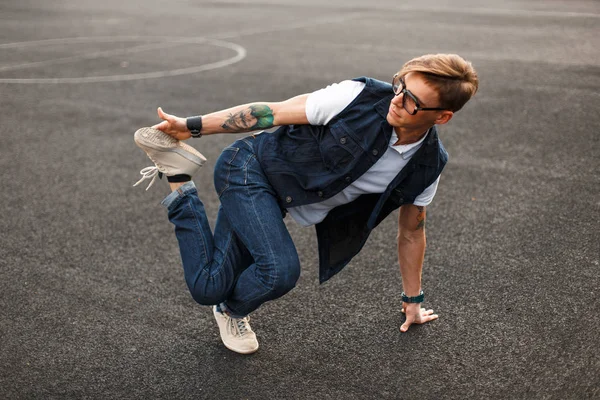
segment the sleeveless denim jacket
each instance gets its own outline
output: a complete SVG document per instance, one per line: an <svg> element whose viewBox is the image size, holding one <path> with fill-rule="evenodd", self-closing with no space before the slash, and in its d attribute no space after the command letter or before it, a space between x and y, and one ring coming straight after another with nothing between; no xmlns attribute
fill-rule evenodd
<svg viewBox="0 0 600 400"><path fill-rule="evenodd" d="M256 137L256 151L257 157L283 209L323 201L337 194L357 179L377 162L387 149L393 129L386 120L390 103L394 95L390 84L366 77L354 79L366 84L365 88L349 105L325 126L302 125L283 126L270 133L265 132ZM319 251L320 283L324 282L341 270L363 247L372 229L393 211L404 204L411 204L420 193L438 178L449 157L438 137L435 125L429 131L422 145L388 186L384 193L362 195L353 202L334 208L321 223L316 225Z"/></svg>

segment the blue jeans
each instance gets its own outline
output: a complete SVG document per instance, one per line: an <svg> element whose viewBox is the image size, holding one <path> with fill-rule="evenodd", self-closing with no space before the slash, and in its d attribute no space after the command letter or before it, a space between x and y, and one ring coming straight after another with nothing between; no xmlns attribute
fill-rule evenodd
<svg viewBox="0 0 600 400"><path fill-rule="evenodd" d="M203 205L193 182L188 182L165 198L162 204L167 207L169 219L175 226L175 231L179 244L186 282L193 298L199 303L205 305L220 304L222 309L233 317L244 317L267 301L281 297L294 287L300 275L300 264L295 246L283 221L283 214L275 195L256 158L252 145L253 137L248 137L237 141L223 150L215 165L214 183L221 202L214 232L210 228Z"/></svg>

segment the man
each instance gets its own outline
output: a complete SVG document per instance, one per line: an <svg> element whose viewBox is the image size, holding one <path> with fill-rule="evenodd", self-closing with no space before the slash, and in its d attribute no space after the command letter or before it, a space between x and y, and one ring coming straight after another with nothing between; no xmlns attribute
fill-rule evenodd
<svg viewBox="0 0 600 400"><path fill-rule="evenodd" d="M404 332L414 323L421 324L438 318L432 311L420 307L424 297L421 285L421 273L424 256L426 207L433 199L447 155L438 137L436 126L447 123L478 89L478 77L470 63L453 53L420 56L407 62L395 76L391 84L364 77L331 85L324 89L276 103L261 102L248 104L198 117L182 118L167 114L159 108L158 115L163 121L153 127L137 130L135 140L157 166L142 169L142 180L152 178L151 186L159 172L166 175L172 191L164 200L179 243L185 278L193 298L200 304L212 306L224 344L231 350L246 354L258 350L258 341L248 322L248 315L264 303L282 296L293 288L300 274L298 255L282 218L288 213L303 226L315 225L318 238L321 283L339 272L364 245L372 229L399 206L398 254L403 288L401 296L406 319L400 330ZM203 206L191 178L206 159L182 140L218 133L237 133L266 129L279 125L275 132L264 132L241 139L224 149L215 165L214 182L221 204L214 232L210 229Z"/></svg>

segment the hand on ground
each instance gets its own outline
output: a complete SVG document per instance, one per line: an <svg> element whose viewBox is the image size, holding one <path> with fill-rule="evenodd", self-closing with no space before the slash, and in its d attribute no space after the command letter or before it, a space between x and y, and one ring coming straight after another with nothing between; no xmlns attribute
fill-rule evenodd
<svg viewBox="0 0 600 400"><path fill-rule="evenodd" d="M433 310L429 309L421 308L421 303L403 303L402 311L406 316L406 320L400 328L401 332L406 332L412 324L421 324L432 321L438 318L438 314L433 314Z"/></svg>

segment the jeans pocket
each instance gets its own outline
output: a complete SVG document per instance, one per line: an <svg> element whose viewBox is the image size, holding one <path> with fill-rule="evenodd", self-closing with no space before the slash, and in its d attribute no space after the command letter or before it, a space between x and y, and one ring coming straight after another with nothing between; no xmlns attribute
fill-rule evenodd
<svg viewBox="0 0 600 400"><path fill-rule="evenodd" d="M230 146L224 149L218 159L215 165L214 176L214 183L216 191L219 197L220 197L230 185L230 177L232 164L236 157L240 149L235 147Z"/></svg>

